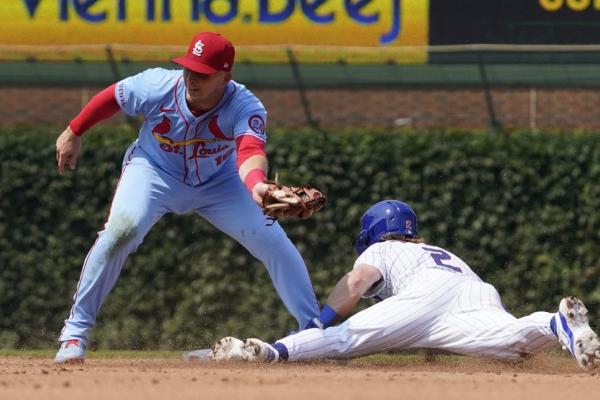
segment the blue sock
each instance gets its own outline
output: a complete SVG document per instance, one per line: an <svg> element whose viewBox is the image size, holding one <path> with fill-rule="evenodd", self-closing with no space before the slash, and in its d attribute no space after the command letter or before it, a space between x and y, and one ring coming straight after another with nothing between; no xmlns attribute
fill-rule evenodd
<svg viewBox="0 0 600 400"><path fill-rule="evenodd" d="M550 324L550 328L556 337L558 337L556 323L556 316L555 316L551 318Z"/></svg>
<svg viewBox="0 0 600 400"><path fill-rule="evenodd" d="M279 359L277 360L283 361L287 361L289 356L287 347L282 343L278 342L275 343L271 345L276 350L277 350L279 354Z"/></svg>

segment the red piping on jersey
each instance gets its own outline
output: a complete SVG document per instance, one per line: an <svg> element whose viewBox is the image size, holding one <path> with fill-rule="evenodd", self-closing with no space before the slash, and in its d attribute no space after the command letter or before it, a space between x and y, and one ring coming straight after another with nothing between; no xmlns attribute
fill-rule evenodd
<svg viewBox="0 0 600 400"><path fill-rule="evenodd" d="M196 116L192 110L188 109L193 116L197 118L196 126L196 130L193 137L197 137L201 122L202 122L210 117L209 126L209 130L216 138L228 140L232 140L233 138L226 137L222 131L221 131L216 122L217 116L217 111L218 111L226 106L233 100L234 96L237 91L237 87L233 84L233 90L229 96L218 106L206 115L202 114L200 116ZM189 125L182 112L178 102L177 91L175 91L175 95L177 110L183 119L186 125L186 130L184 140L187 140L187 134L189 129ZM185 172L183 183L185 183L189 171L187 167L187 146L184 146ZM198 158L195 156L196 173L199 183L202 182L199 172L199 165ZM194 156L196 151L199 144L196 144L196 147L194 151ZM178 80L177 85L182 78L181 76Z"/></svg>
<svg viewBox="0 0 600 400"><path fill-rule="evenodd" d="M127 162L125 164L123 168L123 170L131 162L133 154L137 148L137 145L133 147L128 156Z"/></svg>
<svg viewBox="0 0 600 400"><path fill-rule="evenodd" d="M73 318L74 314L74 307L78 296L81 283L84 272L86 268L89 257L92 251L97 244L97 243L100 238L97 235L95 242L89 251L85 258L75 292L72 299L73 303L69 313L69 320ZM59 336L61 338L66 328L66 323L63 327Z"/></svg>
<svg viewBox="0 0 600 400"><path fill-rule="evenodd" d="M181 75L178 79L174 88L174 96L176 104L177 110L186 125L186 129L184 135L184 141L187 141L187 136L189 125L179 106L179 102L177 90L179 83L183 77ZM184 169L184 173L183 182L185 183L187 176L188 172L187 161L187 154L186 150L187 146L184 145L183 147L184 155L183 153Z"/></svg>
<svg viewBox="0 0 600 400"><path fill-rule="evenodd" d="M91 127L100 121L111 117L121 109L114 95L115 91L116 83L115 83L96 94L84 107L81 111L69 124L69 126L75 135L80 136Z"/></svg>
<svg viewBox="0 0 600 400"><path fill-rule="evenodd" d="M234 84L232 93L230 94L228 98L215 108L206 115L202 114L199 118L201 123L202 122L208 118L209 118L215 114L220 110L226 106L233 100L234 96L237 91L237 88Z"/></svg>
<svg viewBox="0 0 600 400"><path fill-rule="evenodd" d="M202 143L198 142L194 144L193 154L196 167L196 175L198 179L198 182L201 183L202 181L199 172L199 166L197 154L198 154L198 150ZM197 137L200 124L197 124L196 127L194 134L194 137Z"/></svg>

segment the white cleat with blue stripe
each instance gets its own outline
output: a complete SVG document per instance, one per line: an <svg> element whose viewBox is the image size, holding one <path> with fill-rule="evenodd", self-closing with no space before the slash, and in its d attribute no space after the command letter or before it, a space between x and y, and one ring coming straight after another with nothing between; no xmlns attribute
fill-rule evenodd
<svg viewBox="0 0 600 400"><path fill-rule="evenodd" d="M587 315L588 311L582 301L575 297L571 296L562 299L559 306L559 310L555 316L551 319L551 329L557 336L559 341L564 349L568 349L580 366L586 369L593 369L600 366L600 340L597 334L590 328Z"/></svg>

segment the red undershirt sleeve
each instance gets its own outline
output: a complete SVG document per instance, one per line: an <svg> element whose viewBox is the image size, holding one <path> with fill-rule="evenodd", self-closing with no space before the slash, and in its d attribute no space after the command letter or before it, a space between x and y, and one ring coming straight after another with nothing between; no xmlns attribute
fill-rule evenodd
<svg viewBox="0 0 600 400"><path fill-rule="evenodd" d="M264 148L265 145L263 141L251 135L241 135L236 138L237 159L236 164L238 169L247 159L254 155L261 155L266 157L266 154Z"/></svg>
<svg viewBox="0 0 600 400"><path fill-rule="evenodd" d="M243 163L252 156L259 155L266 157L266 153L264 149L264 142L257 138L251 135L241 135L236 138L237 159L236 164L238 170ZM256 183L265 181L265 172L259 168L254 168L246 174L244 181L245 185L251 193Z"/></svg>
<svg viewBox="0 0 600 400"><path fill-rule="evenodd" d="M114 95L116 83L104 89L93 97L73 120L69 124L69 126L75 135L80 136L91 127L100 121L109 118L121 109L116 100Z"/></svg>

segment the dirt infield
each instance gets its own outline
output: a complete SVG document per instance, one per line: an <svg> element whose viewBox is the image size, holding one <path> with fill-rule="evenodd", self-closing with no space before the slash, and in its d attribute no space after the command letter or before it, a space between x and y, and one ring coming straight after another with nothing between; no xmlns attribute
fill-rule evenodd
<svg viewBox="0 0 600 400"><path fill-rule="evenodd" d="M600 376L580 371L571 359L552 353L514 364L460 357L437 356L432 359L383 357L358 359L346 362L328 361L315 363L264 365L241 363L210 364L205 362L185 362L174 359L88 359L84 365L63 367L55 366L51 359L12 357L0 357L0 399L59 399L63 400L128 399L134 400L171 399L179 400L190 399L270 399L285 400L326 398L334 400L361 399L517 399L526 398L530 400L596 398L600 389Z"/></svg>

